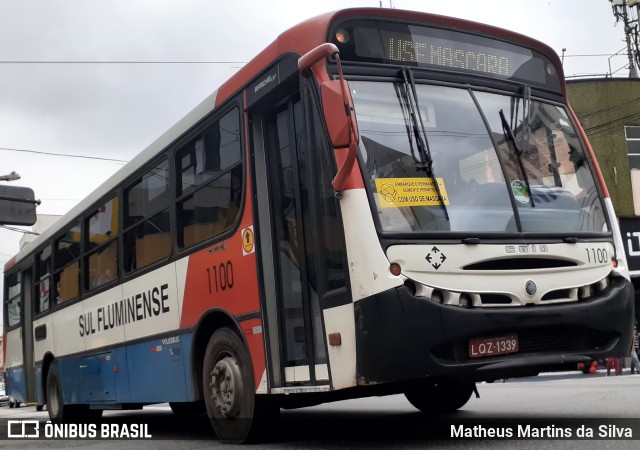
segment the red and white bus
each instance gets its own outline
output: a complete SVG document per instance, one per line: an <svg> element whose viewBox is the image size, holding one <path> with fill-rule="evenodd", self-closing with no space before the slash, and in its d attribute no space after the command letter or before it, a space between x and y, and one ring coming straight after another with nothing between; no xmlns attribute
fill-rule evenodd
<svg viewBox="0 0 640 450"><path fill-rule="evenodd" d="M633 320L633 294L612 204L586 136L567 102L562 67L556 53L546 45L516 33L468 21L415 12L381 9L350 9L318 16L286 31L207 99L6 264L4 301L7 391L15 399L47 406L51 419L97 418L105 409L134 409L150 403L168 402L177 414L205 406L216 434L226 441L244 442L264 417L288 407L351 397L404 393L413 405L426 412L452 411L467 403L478 381L537 374L612 354L628 354Z"/></svg>

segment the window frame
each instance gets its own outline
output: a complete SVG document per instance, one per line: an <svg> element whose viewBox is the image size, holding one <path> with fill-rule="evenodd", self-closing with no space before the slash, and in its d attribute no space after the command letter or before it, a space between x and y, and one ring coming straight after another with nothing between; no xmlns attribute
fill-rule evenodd
<svg viewBox="0 0 640 450"><path fill-rule="evenodd" d="M213 240L222 240L232 233L237 227L244 211L246 181L244 123L244 115L241 105L236 101L232 101L225 107L220 109L204 120L194 131L190 133L175 146L172 156L172 160L175 170L172 181L173 185L175 226L175 248L179 254L183 254L196 251L201 247L207 245ZM235 170L239 170L241 174L240 199L236 216L227 227L218 233L214 234L189 245L184 245L184 221L180 212L182 205L191 199L212 183ZM204 178L196 184L183 189L182 172L180 162L184 156L184 150L202 138L211 127L235 110L238 123L239 139L238 143L240 152L239 160L221 170L219 173Z"/></svg>
<svg viewBox="0 0 640 450"><path fill-rule="evenodd" d="M6 274L4 278L4 292L3 313L4 321L3 325L6 326L6 332L11 331L19 328L23 326L24 316L23 292L24 288L24 280L22 276L22 270L17 269L12 273ZM20 309L18 321L12 324L9 321L9 304L16 299ZM11 297L9 295L10 286L15 286L17 285L21 286L17 294ZM15 285L10 285L8 281L12 277L16 277L17 281Z"/></svg>
<svg viewBox="0 0 640 450"><path fill-rule="evenodd" d="M66 300L62 300L58 301L57 298L53 298L53 308L59 308L76 302L83 298L83 266L82 262L83 258L82 237L83 232L80 218L73 221L65 228L63 232L58 234L52 239L53 253L53 275L54 289L58 290L57 285L62 273L76 263L78 264L77 274L78 278L77 287L77 295ZM74 228L78 228L80 234L78 255L60 266L57 262L59 251L58 246L59 242L69 233L71 233Z"/></svg>
<svg viewBox="0 0 640 450"><path fill-rule="evenodd" d="M172 197L171 180L174 178L171 160L171 152L168 147L129 178L122 186L122 196L121 233L122 237L120 246L121 250L120 256L122 268L122 275L127 278L142 273L171 258L174 251L174 233L175 226L172 219L172 206L173 202ZM166 211L169 219L169 227L168 234L170 244L168 254L143 266L138 266L131 269L127 267L129 259L129 247L127 244L127 236L159 214ZM130 192L138 185L142 184L145 177L149 175L164 163L168 164L166 170L167 176L167 188L165 193L166 197L166 202L151 208L149 212L145 214L132 223L126 223L129 216L128 201Z"/></svg>
<svg viewBox="0 0 640 450"><path fill-rule="evenodd" d="M119 237L121 228L120 211L121 197L115 193L110 193L105 200L101 200L98 204L88 210L82 222L82 235L81 239L82 243L81 270L84 276L81 285L82 287L81 292L92 292L97 291L118 281L120 277ZM105 251L115 243L115 268L116 272L114 277L98 285L91 286L91 266L90 262L91 258ZM100 208L106 207L110 203L112 203L112 214L114 210L113 203L115 201L115 212L117 219L115 226L115 230L109 230L112 235L102 242L96 243L95 247L91 247L92 241L91 226L90 222L93 217L100 213ZM111 225L114 226L113 219Z"/></svg>

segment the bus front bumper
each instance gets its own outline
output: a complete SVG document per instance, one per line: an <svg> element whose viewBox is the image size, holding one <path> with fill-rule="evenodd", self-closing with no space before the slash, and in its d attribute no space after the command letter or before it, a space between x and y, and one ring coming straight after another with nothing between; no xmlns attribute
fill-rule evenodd
<svg viewBox="0 0 640 450"><path fill-rule="evenodd" d="M358 385L430 378L458 377L477 381L536 374L542 371L565 370L577 370L577 363L612 356L625 356L629 354L634 320L634 293L632 284L623 278L615 278L611 286L605 291L589 299L576 302L533 307L467 308L439 304L423 297L416 297L404 286L355 302L355 311ZM517 335L518 352L480 357L470 354L470 339L509 336Z"/></svg>

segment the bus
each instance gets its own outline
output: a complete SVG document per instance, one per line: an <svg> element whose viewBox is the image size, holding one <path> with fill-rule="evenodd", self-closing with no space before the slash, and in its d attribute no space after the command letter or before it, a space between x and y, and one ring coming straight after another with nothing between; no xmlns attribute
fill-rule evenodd
<svg viewBox="0 0 640 450"><path fill-rule="evenodd" d="M430 414L457 411L476 392L477 382L577 367L577 363L629 352L635 303L615 214L593 152L567 100L561 62L549 46L513 32L465 20L393 9L359 8L327 13L288 29L217 90L6 264L4 302L7 392L15 399L47 408L51 420L98 420L103 411L167 402L177 415L206 410L216 436L227 442L245 442L284 407L289 408L348 398L403 393L416 408Z"/></svg>

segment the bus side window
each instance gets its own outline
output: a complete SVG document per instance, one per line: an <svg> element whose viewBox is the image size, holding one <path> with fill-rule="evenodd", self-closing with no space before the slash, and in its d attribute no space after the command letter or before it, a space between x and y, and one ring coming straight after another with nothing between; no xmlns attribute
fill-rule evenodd
<svg viewBox="0 0 640 450"><path fill-rule="evenodd" d="M34 300L35 306L34 311L36 315L44 312L48 310L50 306L50 299L51 295L50 291L51 285L52 257L52 251L50 246L46 246L36 257L36 262L35 267L36 271L35 280L35 291Z"/></svg>
<svg viewBox="0 0 640 450"><path fill-rule="evenodd" d="M79 296L80 290L80 245L81 241L80 226L81 225L77 224L69 229L59 238L55 241L54 250L54 282L56 286L59 286L56 298L56 305L59 297L61 303L73 299Z"/></svg>
<svg viewBox="0 0 640 450"><path fill-rule="evenodd" d="M119 228L119 197L113 197L94 211L86 220L85 225L86 237L85 243L86 247L85 266L86 276L85 281L87 289L95 289L118 278L118 261L117 248Z"/></svg>
<svg viewBox="0 0 640 450"><path fill-rule="evenodd" d="M241 160L240 122L238 109L234 108L207 127L198 139L187 144L176 152L176 186L178 201L177 208L178 222L178 246L184 248L192 246L218 235L231 228L234 223L240 208L243 176Z"/></svg>
<svg viewBox="0 0 640 450"><path fill-rule="evenodd" d="M21 320L21 288L20 273L14 273L6 278L7 285L5 317L5 324L9 327L19 324Z"/></svg>
<svg viewBox="0 0 640 450"><path fill-rule="evenodd" d="M124 266L127 273L140 269L170 256L172 247L171 240L169 204L169 161L165 159L153 167L124 192Z"/></svg>

